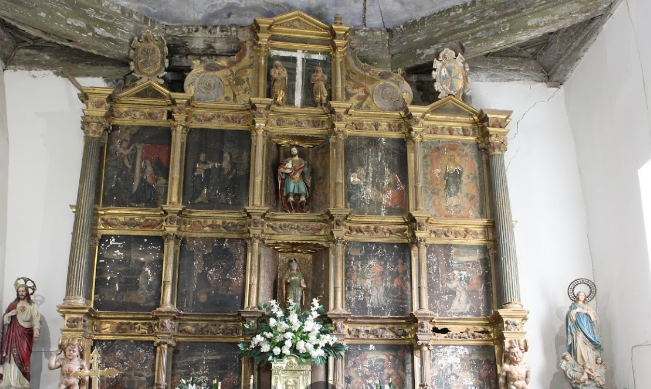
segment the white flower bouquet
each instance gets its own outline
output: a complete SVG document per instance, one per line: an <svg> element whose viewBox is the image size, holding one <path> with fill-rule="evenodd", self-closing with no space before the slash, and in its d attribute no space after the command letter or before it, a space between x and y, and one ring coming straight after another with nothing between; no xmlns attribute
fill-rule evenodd
<svg viewBox="0 0 651 389"><path fill-rule="evenodd" d="M246 324L245 328L252 330L252 340L239 343L239 355L253 358L257 364L263 364L269 361L278 361L289 355L295 355L300 360L324 364L328 357L341 358L346 346L340 344L332 333L333 329L332 325L323 314L323 308L320 304L318 299L313 299L310 309L301 313L298 306L290 299L287 304L287 311L283 310L275 299L258 307L265 310L265 315L257 319L256 326Z"/></svg>

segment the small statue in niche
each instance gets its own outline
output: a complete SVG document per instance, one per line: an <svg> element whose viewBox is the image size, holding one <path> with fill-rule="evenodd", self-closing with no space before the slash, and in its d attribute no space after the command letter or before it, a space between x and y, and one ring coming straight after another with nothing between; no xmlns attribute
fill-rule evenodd
<svg viewBox="0 0 651 389"><path fill-rule="evenodd" d="M285 273L282 280L283 286L283 299L286 303L290 299L294 301L300 310L304 304L306 284L303 276L298 267L298 262L295 258L291 258L288 263L288 269Z"/></svg>
<svg viewBox="0 0 651 389"><path fill-rule="evenodd" d="M327 77L324 73L321 67L316 67L311 77L313 96L316 107L322 107L327 105L327 100L328 94L326 86L327 81Z"/></svg>
<svg viewBox="0 0 651 389"><path fill-rule="evenodd" d="M278 171L279 191L283 207L288 212L307 212L307 203L309 196L309 184L307 180L307 175L308 169L307 162L298 156L298 151L296 147L291 147L290 151L291 157L283 160L278 167Z"/></svg>
<svg viewBox="0 0 651 389"><path fill-rule="evenodd" d="M530 365L524 360L524 351L526 351L526 343L516 340L507 341L507 347L505 351L505 357L506 361L502 364L502 369L499 376L499 385L500 389L527 389L530 381L531 369Z"/></svg>
<svg viewBox="0 0 651 389"><path fill-rule="evenodd" d="M84 389L88 387L88 376L78 377L72 374L74 373L87 371L87 366L82 356L82 350L75 340L71 339L65 345L61 344L58 349L49 357L48 366L49 370L53 370L61 368L60 379L58 389ZM64 356L58 358L56 357L64 353Z"/></svg>
<svg viewBox="0 0 651 389"><path fill-rule="evenodd" d="M214 163L206 160L206 152L200 152L197 159L194 164L193 169L192 184L193 182L193 203L208 203L209 201L207 195L209 184L210 184L211 168L219 166L219 163Z"/></svg>
<svg viewBox="0 0 651 389"><path fill-rule="evenodd" d="M286 101L287 81L287 72L286 70L280 61L275 61L270 71L271 87L271 97L276 104L281 105L285 105Z"/></svg>

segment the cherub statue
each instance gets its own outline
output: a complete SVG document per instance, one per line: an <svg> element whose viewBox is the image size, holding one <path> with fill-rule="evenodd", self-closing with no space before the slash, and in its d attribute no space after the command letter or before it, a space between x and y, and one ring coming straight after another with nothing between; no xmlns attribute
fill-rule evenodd
<svg viewBox="0 0 651 389"><path fill-rule="evenodd" d="M517 340L512 340L507 343L507 347L505 351L505 355L506 361L503 363L501 372L499 376L499 385L500 389L528 389L528 385L530 381L531 369L530 365L523 360L523 356L525 344Z"/></svg>
<svg viewBox="0 0 651 389"><path fill-rule="evenodd" d="M88 375L81 378L75 376L73 373L87 371L87 366L85 362L81 357L81 347L74 339L70 339L65 345L65 349L63 344L50 356L47 367L51 370L61 368L60 379L58 389L84 389L88 387ZM60 355L65 352L65 356L57 358Z"/></svg>

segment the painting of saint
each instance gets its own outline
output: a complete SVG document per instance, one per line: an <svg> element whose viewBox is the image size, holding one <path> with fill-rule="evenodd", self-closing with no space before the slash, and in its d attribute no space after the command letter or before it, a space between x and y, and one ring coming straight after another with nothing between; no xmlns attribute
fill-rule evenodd
<svg viewBox="0 0 651 389"><path fill-rule="evenodd" d="M231 130L193 129L188 133L185 159L183 196L183 202L189 209L212 210L241 210L248 201L250 150L251 140L248 132Z"/></svg>
<svg viewBox="0 0 651 389"><path fill-rule="evenodd" d="M99 369L113 368L121 373L112 378L101 378L104 382L105 388L146 388L154 386L155 357L156 349L152 342L127 340L95 340L92 347L97 350L101 356Z"/></svg>
<svg viewBox="0 0 651 389"><path fill-rule="evenodd" d="M179 288L177 299L177 306L181 311L196 313L231 313L243 308L245 281L246 242L241 239L207 238L195 238L189 237L182 240L180 255Z"/></svg>
<svg viewBox="0 0 651 389"><path fill-rule="evenodd" d="M413 367L411 346L405 345L362 345L357 345L350 345L346 353L346 372L345 389L363 389L370 388L374 389L378 387L382 388L405 389L413 389Z"/></svg>
<svg viewBox="0 0 651 389"><path fill-rule="evenodd" d="M490 263L486 246L464 245L429 245L427 253L429 308L439 316L452 317L478 317L491 315L493 311Z"/></svg>
<svg viewBox="0 0 651 389"><path fill-rule="evenodd" d="M109 311L123 311L148 312L156 308L160 301L160 293L162 278L163 243L161 237L104 235L100 241L98 248L95 282L94 301L94 309Z"/></svg>
<svg viewBox="0 0 651 389"><path fill-rule="evenodd" d="M494 346L434 346L430 354L431 359L430 366L431 387L439 389L460 389L464 388L485 389L498 389L496 364Z"/></svg>
<svg viewBox="0 0 651 389"><path fill-rule="evenodd" d="M346 247L346 306L354 315L375 316L399 316L408 315L411 311L411 280L410 251L408 245L404 244L372 243L349 242Z"/></svg>
<svg viewBox="0 0 651 389"><path fill-rule="evenodd" d="M215 343L203 342L179 342L175 348L172 360L172 367L171 388L179 387L181 378L193 377L198 387L209 387L214 380L221 382L221 389L235 389L241 387L241 366L240 359L237 354L238 348L236 343Z"/></svg>
<svg viewBox="0 0 651 389"><path fill-rule="evenodd" d="M138 207L153 208L166 203L169 168L171 135L168 128L129 126L117 126L109 133L104 162L102 193L102 207Z"/></svg>
<svg viewBox="0 0 651 389"><path fill-rule="evenodd" d="M398 139L352 137L346 140L345 150L346 160L346 206L352 209L354 214L375 215L405 215L408 211L408 204L406 148L404 140ZM383 161L379 165L378 161Z"/></svg>
<svg viewBox="0 0 651 389"><path fill-rule="evenodd" d="M425 141L423 145L424 160L423 164L425 172L423 179L425 187L425 208L434 216L440 217L469 218L485 218L485 201L482 159L477 145L473 143L433 141Z"/></svg>

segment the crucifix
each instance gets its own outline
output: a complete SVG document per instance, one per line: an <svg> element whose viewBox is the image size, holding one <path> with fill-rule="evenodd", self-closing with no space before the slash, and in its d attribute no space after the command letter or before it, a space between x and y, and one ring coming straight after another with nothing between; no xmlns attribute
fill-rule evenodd
<svg viewBox="0 0 651 389"><path fill-rule="evenodd" d="M100 357L97 348L91 353L90 360L91 369L86 371L75 372L71 374L78 378L86 377L86 376L91 378L91 385L89 389L99 389L99 377L108 377L112 378L119 374L117 370L113 368L103 369L99 369Z"/></svg>
<svg viewBox="0 0 651 389"><path fill-rule="evenodd" d="M283 57L296 57L296 74L294 94L294 107L301 107L303 95L303 76L304 70L303 66L306 59L327 60L328 56L320 53L310 53L300 50L296 51L276 50L271 50L269 55Z"/></svg>

